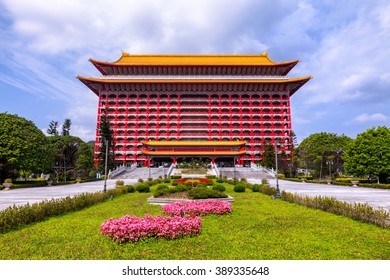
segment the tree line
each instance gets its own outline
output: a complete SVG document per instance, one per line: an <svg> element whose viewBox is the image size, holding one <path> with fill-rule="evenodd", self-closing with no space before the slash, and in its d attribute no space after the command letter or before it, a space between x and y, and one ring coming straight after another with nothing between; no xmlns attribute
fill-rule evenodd
<svg viewBox="0 0 390 280"><path fill-rule="evenodd" d="M85 178L95 176L96 171L93 162L93 143L86 143L79 138L70 134L71 124L71 119L65 119L60 132L57 120L50 122L47 132L48 136L35 126L33 122L18 116L5 113L0 113L0 182L2 182L7 178L15 179L21 177L27 179L33 175L38 176L43 173L50 174L52 180L60 181L64 181L80 177Z"/></svg>

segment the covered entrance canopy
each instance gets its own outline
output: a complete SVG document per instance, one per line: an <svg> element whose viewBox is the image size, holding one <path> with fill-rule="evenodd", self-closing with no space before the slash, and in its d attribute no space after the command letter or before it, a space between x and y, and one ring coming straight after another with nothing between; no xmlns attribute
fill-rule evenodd
<svg viewBox="0 0 390 280"><path fill-rule="evenodd" d="M212 163L214 164L217 158L238 158L247 153L243 146L247 143L244 141L146 141L142 143L144 147L144 149L140 151L150 159L166 158L168 157L172 159L172 162L176 164L177 158L191 158L195 157L210 158Z"/></svg>

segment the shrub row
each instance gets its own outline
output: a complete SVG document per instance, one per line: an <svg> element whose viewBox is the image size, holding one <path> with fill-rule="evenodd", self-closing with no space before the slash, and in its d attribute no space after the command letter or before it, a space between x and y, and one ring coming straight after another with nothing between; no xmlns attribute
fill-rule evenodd
<svg viewBox="0 0 390 280"><path fill-rule="evenodd" d="M345 202L339 201L334 198L328 197L323 197L319 196L315 197L304 196L290 193L282 191L281 195L283 200L294 203L307 206L308 207L318 209L340 215L346 216L356 220L372 223L379 226L383 228L390 228L390 213L382 209L375 209L367 204L356 203L352 204Z"/></svg>
<svg viewBox="0 0 390 280"><path fill-rule="evenodd" d="M49 217L80 210L91 205L105 201L109 197L127 193L127 188L121 187L123 188L118 188L107 190L107 192L85 193L80 194L73 197L68 196L64 198L48 200L32 204L33 205L28 204L21 206L12 206L7 208L0 212L0 233L4 233L14 229L16 229L28 224L44 220Z"/></svg>

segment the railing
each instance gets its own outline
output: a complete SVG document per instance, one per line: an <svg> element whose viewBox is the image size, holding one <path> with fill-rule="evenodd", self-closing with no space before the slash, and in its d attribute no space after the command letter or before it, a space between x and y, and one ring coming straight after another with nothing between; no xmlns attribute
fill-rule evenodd
<svg viewBox="0 0 390 280"><path fill-rule="evenodd" d="M108 175L108 178L111 179L121 174L122 173L127 171L128 169L128 167L124 165L120 165L122 166L118 166L114 171L110 171Z"/></svg>
<svg viewBox="0 0 390 280"><path fill-rule="evenodd" d="M220 176L220 172L216 164L214 164L216 163L212 164L212 169L217 177L219 178Z"/></svg>
<svg viewBox="0 0 390 280"><path fill-rule="evenodd" d="M176 164L172 163L168 170L167 175L168 178L169 176L170 178L171 174L176 167Z"/></svg>

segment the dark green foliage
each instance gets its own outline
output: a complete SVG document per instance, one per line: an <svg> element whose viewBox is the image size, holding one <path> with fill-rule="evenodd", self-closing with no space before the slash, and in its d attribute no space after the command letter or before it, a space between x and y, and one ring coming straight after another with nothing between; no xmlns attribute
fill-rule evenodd
<svg viewBox="0 0 390 280"><path fill-rule="evenodd" d="M351 142L343 159L345 160L345 167L347 172L356 176L375 175L379 178L379 183L386 183L390 174L390 129L385 126L374 128L369 129L365 132L358 134L356 139Z"/></svg>
<svg viewBox="0 0 390 280"><path fill-rule="evenodd" d="M343 168L343 161L342 157L352 139L344 135L339 136L333 133L328 133L323 132L319 133L313 134L302 141L298 148L294 149L294 154L299 165L299 167L311 170L313 170L315 177L324 177L342 172Z"/></svg>
<svg viewBox="0 0 390 280"><path fill-rule="evenodd" d="M214 184L212 188L213 190L217 190L223 192L227 189L222 185L220 184Z"/></svg>
<svg viewBox="0 0 390 280"><path fill-rule="evenodd" d="M259 192L260 190L260 185L259 184L256 184L252 185L252 191L255 192Z"/></svg>
<svg viewBox="0 0 390 280"><path fill-rule="evenodd" d="M156 189L158 190L169 189L169 187L167 185L163 184L159 185L158 185Z"/></svg>
<svg viewBox="0 0 390 280"><path fill-rule="evenodd" d="M137 189L135 190L141 193L146 193L150 192L150 186L146 184L140 184L138 185L137 185L135 189Z"/></svg>
<svg viewBox="0 0 390 280"><path fill-rule="evenodd" d="M246 187L247 186L242 183L237 183L234 187L234 189L233 187L234 192L245 192L246 188Z"/></svg>
<svg viewBox="0 0 390 280"><path fill-rule="evenodd" d="M62 130L61 134L62 136L66 136L70 135L70 128L72 123L70 119L65 119L65 120L62 126Z"/></svg>
<svg viewBox="0 0 390 280"><path fill-rule="evenodd" d="M107 198L116 196L127 193L127 188L123 187L107 190L107 192L85 193L80 194L73 197L68 196L68 197L57 199L47 200L37 203L31 205L15 206L10 207L0 212L0 233L4 233L13 229L16 229L28 224L44 220L50 217L80 210L84 208L106 200Z"/></svg>
<svg viewBox="0 0 390 280"><path fill-rule="evenodd" d="M174 175L169 177L172 179L180 179L183 177L180 175Z"/></svg>
<svg viewBox="0 0 390 280"><path fill-rule="evenodd" d="M18 116L0 112L0 176L2 180L7 177L16 177L15 171L22 171L26 174L46 172L52 167L52 151L48 144L47 138L40 129L37 128L34 123Z"/></svg>
<svg viewBox="0 0 390 280"><path fill-rule="evenodd" d="M224 183L225 181L225 180L221 178L217 178L216 181L218 183Z"/></svg>
<svg viewBox="0 0 390 280"><path fill-rule="evenodd" d="M171 183L171 179L170 178L166 178L162 181L165 183Z"/></svg>
<svg viewBox="0 0 390 280"><path fill-rule="evenodd" d="M192 187L191 185L183 184L178 184L174 189L179 192L182 191L187 191L191 189Z"/></svg>
<svg viewBox="0 0 390 280"><path fill-rule="evenodd" d="M227 195L219 191L211 189L204 187L195 187L188 191L188 193L189 197L193 199L198 199L217 198L222 198L227 197Z"/></svg>
<svg viewBox="0 0 390 280"><path fill-rule="evenodd" d="M217 178L216 177L216 175L207 175L204 177L210 180Z"/></svg>
<svg viewBox="0 0 390 280"><path fill-rule="evenodd" d="M127 189L128 193L134 193L135 191L135 190L134 186L130 185L129 185L124 186L128 188Z"/></svg>

